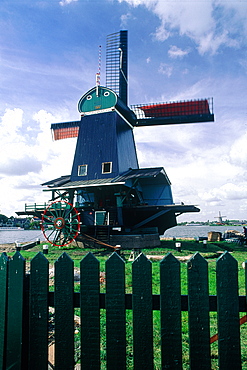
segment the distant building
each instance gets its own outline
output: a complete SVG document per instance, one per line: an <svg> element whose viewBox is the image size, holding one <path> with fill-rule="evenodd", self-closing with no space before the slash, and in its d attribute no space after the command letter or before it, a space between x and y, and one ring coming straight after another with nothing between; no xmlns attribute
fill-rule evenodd
<svg viewBox="0 0 247 370"><path fill-rule="evenodd" d="M0 226L3 227L14 227L29 228L30 224L30 222L29 218L9 218L7 222L5 223L1 223Z"/></svg>

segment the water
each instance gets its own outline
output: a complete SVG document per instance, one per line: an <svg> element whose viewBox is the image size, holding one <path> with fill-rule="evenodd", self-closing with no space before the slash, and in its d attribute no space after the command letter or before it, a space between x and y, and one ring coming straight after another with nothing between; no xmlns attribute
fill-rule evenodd
<svg viewBox="0 0 247 370"><path fill-rule="evenodd" d="M206 237L208 236L208 232L221 232L223 235L226 230L235 230L240 232L243 233L243 226L233 226L226 225L222 226L177 226L166 231L164 235L164 237L173 237L180 238L184 237L187 238Z"/></svg>
<svg viewBox="0 0 247 370"><path fill-rule="evenodd" d="M203 237L207 237L209 232L215 231L216 232L221 232L222 234L227 230L235 230L243 232L243 226L230 226L224 225L226 226L177 226L166 231L163 237L190 238ZM17 241L21 243L29 242L34 241L38 239L41 241L45 241L44 235L41 230L13 230L5 231L0 229L0 244L5 244L14 243Z"/></svg>
<svg viewBox="0 0 247 370"><path fill-rule="evenodd" d="M41 230L8 230L8 231L0 229L0 244L7 244L14 243L17 241L21 243L36 241L38 238L41 242L45 240L44 236Z"/></svg>

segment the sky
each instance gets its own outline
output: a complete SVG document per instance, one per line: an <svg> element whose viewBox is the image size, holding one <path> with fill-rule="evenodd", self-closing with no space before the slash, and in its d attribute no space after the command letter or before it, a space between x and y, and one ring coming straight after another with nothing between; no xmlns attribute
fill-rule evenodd
<svg viewBox="0 0 247 370"><path fill-rule="evenodd" d="M50 194L43 191L42 183L60 176L70 175L76 142L75 138L53 142L50 127L51 123L81 120L76 106L82 95L95 85L95 75L98 71L98 52L100 44L102 50L101 73L101 85L105 85L105 54L106 36L123 29L128 30L129 44L129 104L161 102L213 97L215 122L135 128L134 133L140 167L164 167L171 182L174 203L196 204L200 209L200 213L179 215L178 222L215 220L219 213L227 219L247 220L247 100L247 0L99 0L1 0L0 7L0 213L10 216L16 216L14 212L24 210L25 204L42 203L49 200Z"/></svg>

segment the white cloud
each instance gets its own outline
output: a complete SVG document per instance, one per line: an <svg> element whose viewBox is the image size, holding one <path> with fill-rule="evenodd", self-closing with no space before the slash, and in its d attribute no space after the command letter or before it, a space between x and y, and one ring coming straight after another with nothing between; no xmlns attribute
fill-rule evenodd
<svg viewBox="0 0 247 370"><path fill-rule="evenodd" d="M120 17L121 21L121 27L126 27L126 26L128 22L128 20L133 19L132 15L130 14L132 13L127 13L125 14L124 14Z"/></svg>
<svg viewBox="0 0 247 370"><path fill-rule="evenodd" d="M240 59L239 62L240 65L244 68L246 73L247 73L247 60L245 59Z"/></svg>
<svg viewBox="0 0 247 370"><path fill-rule="evenodd" d="M37 143L36 148L39 153L39 157L43 162L43 173L44 181L47 181L62 175L66 175L70 174L75 149L76 139L70 139L55 141L52 140L52 136L50 128L51 123L60 122L64 122L66 117L55 116L50 113L43 110L41 110L32 117L39 123L41 130L37 137Z"/></svg>
<svg viewBox="0 0 247 370"><path fill-rule="evenodd" d="M70 4L70 3L78 1L79 0L63 0L58 3L62 6L64 6Z"/></svg>
<svg viewBox="0 0 247 370"><path fill-rule="evenodd" d="M188 37L195 41L201 54L206 52L215 53L223 45L229 47L239 47L236 37L236 29L243 33L243 43L247 35L247 27L246 23L247 11L247 1L237 2L227 2L223 0L193 1L184 1L176 0L172 1L156 0L118 0L120 3L124 1L134 7L142 5L146 7L151 11L158 16L161 22L156 31L155 35L158 40L163 41L167 39L176 32L180 34Z"/></svg>
<svg viewBox="0 0 247 370"><path fill-rule="evenodd" d="M158 72L169 77L171 76L173 71L173 67L170 65L165 63L161 63L159 67L159 68Z"/></svg>
<svg viewBox="0 0 247 370"><path fill-rule="evenodd" d="M225 45L229 47L239 48L239 42L236 40L232 39L227 35L229 35L228 31L225 30L224 32L219 35L215 35L213 32L209 32L204 36L202 36L198 42L199 44L198 49L200 54L204 54L205 52L209 51L213 54L215 54L220 47L221 45Z"/></svg>
<svg viewBox="0 0 247 370"><path fill-rule="evenodd" d="M170 58L182 58L187 55L188 55L189 51L190 50L183 50L174 45L173 46L172 45L168 51L168 54Z"/></svg>
<svg viewBox="0 0 247 370"><path fill-rule="evenodd" d="M41 165L39 161L36 156L36 152L32 152L32 146L27 138L26 132L23 128L23 111L20 109L12 109L14 110L7 109L3 117L0 125L1 147L0 170L0 174L11 176L17 176L25 174L29 172L37 172L41 169Z"/></svg>
<svg viewBox="0 0 247 370"><path fill-rule="evenodd" d="M246 146L247 140L247 130L245 133L232 144L229 155L230 159L233 164L238 165L244 168L246 168L247 164L247 144Z"/></svg>
<svg viewBox="0 0 247 370"><path fill-rule="evenodd" d="M125 1L126 2L135 7L140 6L138 5L143 5L145 2L145 4L148 8L151 4L151 7L155 1L156 0L117 0L121 3Z"/></svg>
<svg viewBox="0 0 247 370"><path fill-rule="evenodd" d="M0 129L1 131L0 130L1 137L4 136L12 135L16 130L17 129L22 126L23 110L21 109L16 108L12 110L8 109L7 109L3 117L2 118Z"/></svg>
<svg viewBox="0 0 247 370"><path fill-rule="evenodd" d="M207 202L211 202L229 200L246 199L247 197L247 184L245 183L239 184L227 183L218 188L214 188L208 192L200 193L200 197Z"/></svg>
<svg viewBox="0 0 247 370"><path fill-rule="evenodd" d="M25 203L43 203L49 199L50 194L44 193L40 184L44 182L60 176L70 174L75 148L75 139L70 139L53 142L50 127L50 123L63 121L60 116L55 116L43 110L34 113L30 124L22 109L13 108L5 111L0 122L1 148L0 165L0 185L1 189L0 198L0 205L1 213L11 216L18 210L24 210Z"/></svg>
<svg viewBox="0 0 247 370"><path fill-rule="evenodd" d="M160 26L156 29L156 33L155 34L156 38L160 41L164 41L168 39L171 35L172 37L172 32L168 31L165 25L165 21L162 21Z"/></svg>
<svg viewBox="0 0 247 370"><path fill-rule="evenodd" d="M5 162L0 164L0 170L1 174L3 174L7 176L20 176L25 175L29 173L34 172L36 173L40 171L42 167L42 162L41 162L32 156L26 155L25 155L18 158L8 158Z"/></svg>

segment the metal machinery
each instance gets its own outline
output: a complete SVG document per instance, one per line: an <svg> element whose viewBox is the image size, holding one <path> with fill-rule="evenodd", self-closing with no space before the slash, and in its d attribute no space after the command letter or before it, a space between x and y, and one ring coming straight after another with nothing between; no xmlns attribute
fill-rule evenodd
<svg viewBox="0 0 247 370"><path fill-rule="evenodd" d="M199 212L198 208L193 205L177 205L173 203L170 181L163 167L151 168L139 168L133 133L133 129L140 126L165 125L198 122L214 121L212 99L166 103L148 104L141 104L128 107L128 79L127 75L128 65L127 31L121 31L108 36L106 51L106 87L101 86L99 74L96 79L96 86L85 93L78 102L78 109L81 116L80 121L51 124L54 140L77 137L77 141L71 174L47 182L41 185L46 186L45 191L51 191L51 202L47 205L26 205L25 212L16 212L20 214L32 214L42 218L42 229L48 241L55 245L65 245L74 240L88 240L110 246L120 245L124 248L145 247L152 247L160 244L159 236L169 228L177 225L176 216L186 212Z"/></svg>

